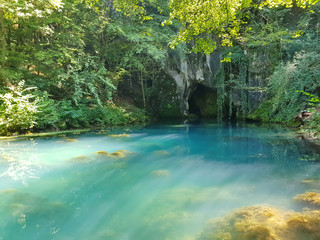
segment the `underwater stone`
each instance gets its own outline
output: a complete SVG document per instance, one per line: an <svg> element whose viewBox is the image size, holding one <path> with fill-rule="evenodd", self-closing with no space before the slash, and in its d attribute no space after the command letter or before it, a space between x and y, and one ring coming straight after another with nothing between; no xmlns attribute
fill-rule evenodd
<svg viewBox="0 0 320 240"><path fill-rule="evenodd" d="M38 216L40 215L47 216L52 213L57 212L62 212L66 210L66 205L62 202L55 202L50 200L50 199L35 195L15 190L8 189L8 190L3 191L3 193L7 192L7 194L1 196L2 202L3 207L9 211L11 215L19 219L20 214L32 214Z"/></svg>
<svg viewBox="0 0 320 240"><path fill-rule="evenodd" d="M320 239L320 211L316 210L309 210L300 212L288 211L284 211L273 207L265 206L250 206L248 207L244 207L223 218L210 220L203 231L197 239L200 240L267 240L299 240L308 239L313 240Z"/></svg>
<svg viewBox="0 0 320 240"><path fill-rule="evenodd" d="M282 218L282 214L277 209L265 206L252 206L250 207L245 207L222 219L216 220L211 220L208 224L204 231L201 235L199 239L204 240L214 240L221 239L230 240L232 239L243 240L257 239L262 240L277 240L277 230L279 225L285 225L284 221Z"/></svg>
<svg viewBox="0 0 320 240"><path fill-rule="evenodd" d="M106 151L98 151L94 153L101 155L105 155L110 154Z"/></svg>
<svg viewBox="0 0 320 240"><path fill-rule="evenodd" d="M115 157L124 158L126 155L122 152L116 151L118 152L111 153L111 155Z"/></svg>
<svg viewBox="0 0 320 240"><path fill-rule="evenodd" d="M169 174L171 173L167 170L155 170L150 173L154 176L156 176L163 177L171 175Z"/></svg>
<svg viewBox="0 0 320 240"><path fill-rule="evenodd" d="M107 136L111 137L130 137L130 135L128 134L111 134Z"/></svg>
<svg viewBox="0 0 320 240"><path fill-rule="evenodd" d="M67 139L64 141L69 142L75 142L79 140L77 139Z"/></svg>
<svg viewBox="0 0 320 240"><path fill-rule="evenodd" d="M122 158L126 157L126 153L127 154L133 153L126 150L122 150L124 149L111 153L106 152L108 151L99 151L95 152L98 156L103 157L101 156L106 157L113 157Z"/></svg>
<svg viewBox="0 0 320 240"><path fill-rule="evenodd" d="M302 203L311 204L309 205L320 207L320 194L315 192L306 192L306 193L295 196L294 199L295 200L299 202L304 202Z"/></svg>
<svg viewBox="0 0 320 240"><path fill-rule="evenodd" d="M315 240L320 239L320 211L318 210L305 210L307 211L300 212L296 212L288 213L286 217L287 217L287 228L283 236L285 237L284 240L308 240L306 239Z"/></svg>
<svg viewBox="0 0 320 240"><path fill-rule="evenodd" d="M55 141L56 143L60 143L71 142L75 142L79 140L77 139L65 139L63 140Z"/></svg>
<svg viewBox="0 0 320 240"><path fill-rule="evenodd" d="M121 149L121 150L116 151L119 152L126 154L127 153L133 153L126 150Z"/></svg>

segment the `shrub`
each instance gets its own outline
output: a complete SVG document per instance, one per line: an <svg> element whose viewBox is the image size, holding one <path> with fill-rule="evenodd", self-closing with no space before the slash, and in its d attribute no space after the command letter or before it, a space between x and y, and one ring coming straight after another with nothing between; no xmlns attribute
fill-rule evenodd
<svg viewBox="0 0 320 240"><path fill-rule="evenodd" d="M269 79L269 92L270 96L268 100L263 103L252 116L265 121L276 122L280 122L289 124L294 122L300 111L306 107L305 100L306 102L306 97L296 92L298 90L313 93L313 94L317 92L319 87L318 82L320 78L320 54L316 52L308 52L310 53L301 52L295 56L294 61L279 65Z"/></svg>
<svg viewBox="0 0 320 240"><path fill-rule="evenodd" d="M18 86L13 86L9 87L9 92L4 94L0 94L0 99L2 103L0 107L0 134L9 134L13 132L24 132L34 127L37 118L39 98L32 94L31 91L37 89L34 87L24 88L24 79L18 83Z"/></svg>
<svg viewBox="0 0 320 240"><path fill-rule="evenodd" d="M320 100L318 96L302 91L296 91L302 93L308 97L309 97L308 103L308 107L307 109L302 111L303 112L311 113L312 114L303 119L303 126L301 126L301 131L309 138L319 138L320 126Z"/></svg>
<svg viewBox="0 0 320 240"><path fill-rule="evenodd" d="M36 121L37 123L35 127L33 127L37 130L52 129L56 129L58 128L58 124L60 120L61 116L61 114L58 109L58 105L54 100L49 98L49 96L47 92L37 92L37 96L39 97L38 107L38 111L36 115L37 117Z"/></svg>

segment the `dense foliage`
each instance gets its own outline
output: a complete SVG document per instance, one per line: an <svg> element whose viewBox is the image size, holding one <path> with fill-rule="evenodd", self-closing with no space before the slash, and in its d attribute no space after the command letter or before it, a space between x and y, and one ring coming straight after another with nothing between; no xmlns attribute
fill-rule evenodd
<svg viewBox="0 0 320 240"><path fill-rule="evenodd" d="M297 125L302 120L298 113L307 109L308 99L302 94L295 91L304 91L319 96L319 79L320 75L319 66L320 59L319 18L319 4L315 4L308 9L300 9L296 8L290 9L286 9L280 8L275 11L265 14L271 21L264 25L263 31L255 32L255 36L248 36L248 47L253 50L258 48L263 49L265 58L263 62L267 68L264 73L266 90L265 91L264 101L251 116L251 117L265 121L292 124ZM261 68L260 72L265 71Z"/></svg>
<svg viewBox="0 0 320 240"><path fill-rule="evenodd" d="M306 8L315 5L319 0L270 0L264 1L242 0L209 1L203 0L196 1L190 0L171 0L170 5L171 11L170 18L166 23L170 24L174 18L183 24L178 35L171 44L173 48L179 43L183 42L188 43L192 41L194 42L193 50L197 52L199 51L208 54L212 53L218 46L232 46L234 41L238 41L239 42L243 40L241 32L250 30L246 24L252 16L251 9L262 8L266 6L272 8L276 8L282 6L289 8L295 7Z"/></svg>
<svg viewBox="0 0 320 240"><path fill-rule="evenodd" d="M297 90L317 93L319 89L320 67L320 54L316 52L309 52L307 53L303 52L295 55L294 59L284 64L283 63L279 64L270 78L269 85L269 90L270 98L264 102L254 114L262 118L262 120L270 122L281 122L290 123L295 120L299 111L305 110L308 101L304 95L298 93Z"/></svg>
<svg viewBox="0 0 320 240"><path fill-rule="evenodd" d="M320 50L319 34L320 4L318 0L269 0L265 1L241 0L214 1L169 0L113 0L109 1L95 0L3 0L0 4L0 134L35 130L76 128L97 126L103 127L147 121L147 112L159 116L170 117L179 115L179 100L176 96L176 85L166 70L167 65L171 58L178 55L191 56L190 52L209 54L217 51L221 57L220 69L213 79L217 94L217 111L220 119L233 116L281 123L294 124L302 120L311 128L319 126L317 106L310 106L308 97L303 92L309 93L318 99L320 93L319 74ZM298 116L301 111L314 111L313 115L307 119Z"/></svg>
<svg viewBox="0 0 320 240"><path fill-rule="evenodd" d="M38 107L39 99L35 98L35 96L31 94L25 92L32 90L32 88L23 89L24 81L21 81L17 87L10 87L10 92L5 93L4 95L0 95L0 98L3 102L0 109L0 132L13 131L17 131L32 128L36 123L36 114L39 112Z"/></svg>
<svg viewBox="0 0 320 240"><path fill-rule="evenodd" d="M48 128L55 129L93 126L105 126L144 121L148 119L144 110L130 106L129 102L115 106L112 96L117 95L117 89L120 84L128 86L133 89L135 85L141 85L139 89L144 94L141 107L145 107L147 94L144 84L149 73L146 69L159 69L164 63L166 45L169 40L169 35L166 31L160 32L160 24L163 20L161 9L166 3L141 2L123 1L94 1L86 0L16 1L6 0L0 2L0 88L4 94L2 98L2 119L10 117L15 118L15 114L25 115L24 123L16 122L16 126L3 125L2 133L16 131L21 132L33 127L39 130ZM8 106L10 86L21 88L21 80L28 87L37 87L37 94L39 101L27 101L30 96L26 95L27 100L25 108L32 104L36 106L34 112L25 111L18 107L20 112L9 113ZM153 23L145 22L154 18Z"/></svg>
<svg viewBox="0 0 320 240"><path fill-rule="evenodd" d="M224 32L225 27L234 25L223 23L221 30L216 27L210 29L216 33L209 38L215 42L215 46L222 56L220 69L214 79L218 92L218 108L219 118L230 118L235 116L269 122L283 123L293 125L298 125L305 119L299 115L308 108L308 101L307 97L295 91L304 91L319 97L319 63L320 57L319 20L319 2L294 2L297 4L292 6L288 2L280 1L272 5L270 0L267 5L262 6L258 9L251 6L247 8L242 8L241 13L237 13L234 19L245 17L245 22L240 23L241 27L235 30L236 35L228 34L229 44L223 44L224 38L218 37L217 32ZM186 24L183 30L186 35L195 40L193 49L197 52L199 48L206 53L207 45L203 34L198 33L195 37L191 37L193 28L201 26L199 18L199 22L192 20L192 24ZM317 110L312 117L305 120L310 127L312 122L314 127L317 123ZM196 45L199 38L202 45ZM209 13L204 10L207 18Z"/></svg>

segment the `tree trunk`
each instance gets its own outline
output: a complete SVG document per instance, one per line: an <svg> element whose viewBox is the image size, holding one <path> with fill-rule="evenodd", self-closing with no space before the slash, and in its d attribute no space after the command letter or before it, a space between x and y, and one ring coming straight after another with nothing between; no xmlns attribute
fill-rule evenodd
<svg viewBox="0 0 320 240"><path fill-rule="evenodd" d="M6 32L4 24L4 13L1 9L0 11L0 86L5 86L6 84L6 80L4 72L4 70L6 63Z"/></svg>
<svg viewBox="0 0 320 240"><path fill-rule="evenodd" d="M140 80L142 93L143 101L144 108L146 108L146 101L145 94L144 85L143 76L143 72L141 68L141 75Z"/></svg>
<svg viewBox="0 0 320 240"><path fill-rule="evenodd" d="M131 91L133 87L132 82L132 74L131 67L130 65L130 69L129 80L129 84Z"/></svg>
<svg viewBox="0 0 320 240"><path fill-rule="evenodd" d="M4 14L2 10L0 10L0 67L3 67L5 62L5 57L6 43L5 36L6 36L4 24Z"/></svg>

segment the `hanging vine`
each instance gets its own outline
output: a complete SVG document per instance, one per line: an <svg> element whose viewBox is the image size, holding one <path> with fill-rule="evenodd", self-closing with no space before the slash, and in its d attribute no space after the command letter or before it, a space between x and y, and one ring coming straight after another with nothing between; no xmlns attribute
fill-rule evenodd
<svg viewBox="0 0 320 240"><path fill-rule="evenodd" d="M244 57L244 61L240 61L239 64L239 81L242 86L241 91L241 105L240 110L241 108L241 112L244 116L247 112L248 113L249 108L248 99L248 87L247 82L248 84L247 75L247 62L245 58Z"/></svg>
<svg viewBox="0 0 320 240"><path fill-rule="evenodd" d="M222 122L222 120L224 116L223 107L225 104L225 78L224 63L221 63L221 65L218 74L216 75L217 89L217 107L218 111L217 118L218 122Z"/></svg>

